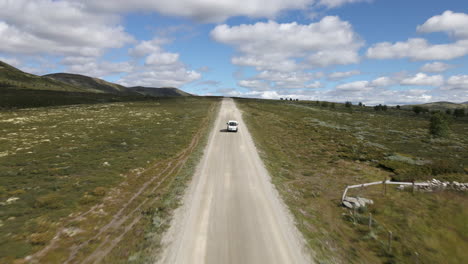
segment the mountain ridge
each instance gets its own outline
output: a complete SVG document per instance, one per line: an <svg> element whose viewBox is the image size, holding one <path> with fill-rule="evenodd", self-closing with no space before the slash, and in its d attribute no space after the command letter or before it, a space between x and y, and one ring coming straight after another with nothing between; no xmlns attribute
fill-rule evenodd
<svg viewBox="0 0 468 264"><path fill-rule="evenodd" d="M195 96L177 88L169 87L164 87L160 88L154 87L143 87L139 86L133 87L128 87L93 77L71 73L54 73L41 76L36 75L22 71L0 60L0 88L42 91L68 92L117 95L118 96L134 96L157 97L180 96Z"/></svg>

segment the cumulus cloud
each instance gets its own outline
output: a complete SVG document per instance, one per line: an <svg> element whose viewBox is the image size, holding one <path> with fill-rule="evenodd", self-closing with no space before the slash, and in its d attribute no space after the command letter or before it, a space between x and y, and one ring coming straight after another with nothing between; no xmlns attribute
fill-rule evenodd
<svg viewBox="0 0 468 264"><path fill-rule="evenodd" d="M10 65L15 67L19 67L22 64L20 60L15 58L1 57L0 56L0 61L2 61Z"/></svg>
<svg viewBox="0 0 468 264"><path fill-rule="evenodd" d="M3 42L0 46L0 51L12 54L43 54L89 56L100 56L106 48L118 48L134 40L131 36L125 32L124 28L118 25L118 16L103 14L98 14L87 11L83 5L75 2L44 0L31 1L25 0L17 0L13 1L0 1L0 38Z"/></svg>
<svg viewBox="0 0 468 264"><path fill-rule="evenodd" d="M426 39L418 38L412 38L405 41L393 43L387 42L378 43L370 47L367 51L367 57L374 59L389 59L408 58L415 61L422 60L449 60L468 55L468 30L466 25L468 25L468 15L463 13L455 13L451 11L447 11L440 15L432 17L423 24L417 27L417 31L421 33L444 32L455 37L457 39L455 42L446 44L430 44Z"/></svg>
<svg viewBox="0 0 468 264"><path fill-rule="evenodd" d="M375 87L385 87L390 86L395 84L395 80L389 77L384 76L373 80L371 83L372 86Z"/></svg>
<svg viewBox="0 0 468 264"><path fill-rule="evenodd" d="M285 61L291 65L286 65L286 70L297 69L314 66L327 66L337 64L346 64L358 62L358 57L357 51L363 44L348 22L340 20L338 17L328 16L316 23L312 23L308 25L302 25L294 22L281 24L273 21L261 22L249 25L241 25L231 27L227 25L220 25L211 31L211 35L216 41L236 47L242 56L233 58L233 63L245 66L252 66L257 68L257 70L278 70L275 65L280 64ZM302 65L294 58L307 57L309 61ZM335 52L340 54L336 56L332 55Z"/></svg>
<svg viewBox="0 0 468 264"><path fill-rule="evenodd" d="M246 16L254 18L273 18L282 12L289 10L297 10L312 9L321 6L325 6L329 8L335 8L346 4L367 1L365 0L277 0L273 1L265 0L160 0L156 1L152 0L135 0L131 1L123 0L108 0L104 1L86 0L72 0L76 2L84 3L92 10L96 10L102 12L121 12L144 11L150 11L157 12L164 15L186 17L203 22L221 22L230 17L239 16Z"/></svg>
<svg viewBox="0 0 468 264"><path fill-rule="evenodd" d="M389 42L378 43L370 47L367 51L367 57L374 59L388 59L409 58L416 61L423 60L449 60L464 56L468 54L468 40L460 40L456 42L448 44L443 44L431 45L427 40L419 38L414 38L404 42L397 42L393 44Z"/></svg>
<svg viewBox="0 0 468 264"><path fill-rule="evenodd" d="M237 84L241 87L248 88L252 90L263 91L272 89L270 82L269 82L262 80L239 80Z"/></svg>
<svg viewBox="0 0 468 264"><path fill-rule="evenodd" d="M422 66L420 70L420 71L424 72L437 73L444 72L453 67L452 65L441 62L434 62L432 63L428 63Z"/></svg>
<svg viewBox="0 0 468 264"><path fill-rule="evenodd" d="M346 4L351 3L367 2L371 2L371 0L320 0L319 3L321 5L331 8L339 7Z"/></svg>
<svg viewBox="0 0 468 264"><path fill-rule="evenodd" d="M446 90L460 90L465 91L465 98L468 97L467 95L468 89L468 75L454 75L456 76L451 76L447 81L445 86L441 89Z"/></svg>
<svg viewBox="0 0 468 264"><path fill-rule="evenodd" d="M232 63L236 65L254 67L260 73L252 79L274 82L269 86L280 88L314 88L318 86L317 82L310 83L318 76L305 71L311 69L339 64L347 64L359 62L358 50L363 44L359 37L353 30L349 23L333 16L329 16L316 23L305 25L294 23L278 23L273 21L263 22L248 25L244 24L237 26L219 25L211 31L212 38L218 42L233 46L237 49L240 54L232 58ZM264 87L263 82L261 86L254 86L258 89ZM242 87L254 87L245 85Z"/></svg>
<svg viewBox="0 0 468 264"><path fill-rule="evenodd" d="M436 75L430 76L424 73L418 73L414 76L410 76L412 77L405 78L399 82L403 85L422 86L433 86L435 87L440 86L444 83L444 79L442 75Z"/></svg>
<svg viewBox="0 0 468 264"><path fill-rule="evenodd" d="M462 13L455 13L449 10L440 15L434 16L427 20L424 24L417 27L417 31L424 33L441 32L445 32L457 38L464 39L468 39L468 14Z"/></svg>
<svg viewBox="0 0 468 264"><path fill-rule="evenodd" d="M353 70L354 71L339 72L335 72L331 73L326 77L330 80L332 80L334 81L343 79L357 75L361 74L361 72L357 70Z"/></svg>
<svg viewBox="0 0 468 264"><path fill-rule="evenodd" d="M343 84L336 86L337 91L338 90L353 91L365 91L372 90L374 87L371 86L369 81L354 81L356 82L352 82Z"/></svg>
<svg viewBox="0 0 468 264"><path fill-rule="evenodd" d="M202 75L198 72L190 69L183 63L179 59L180 55L177 53L166 52L162 45L168 44L171 42L167 39L155 38L151 40L143 40L129 50L129 54L138 59L144 59L144 65L135 65L131 72L121 78L118 82L123 85L128 86L170 87L179 87L197 80L201 79Z"/></svg>
<svg viewBox="0 0 468 264"><path fill-rule="evenodd" d="M98 59L89 57L67 57L62 60L62 64L66 66L65 68L67 72L102 78L109 75L123 73L128 73L134 70L134 65L128 62L119 62L99 61Z"/></svg>

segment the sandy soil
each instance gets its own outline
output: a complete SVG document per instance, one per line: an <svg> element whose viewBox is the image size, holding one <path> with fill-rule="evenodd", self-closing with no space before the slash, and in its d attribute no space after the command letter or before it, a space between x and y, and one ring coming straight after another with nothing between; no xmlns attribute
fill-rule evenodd
<svg viewBox="0 0 468 264"><path fill-rule="evenodd" d="M204 155L183 200L183 205L176 210L170 227L163 239L164 249L157 263L203 263L216 264L241 263L245 264L254 263L312 263L310 253L305 247L304 239L295 227L292 217L276 191L254 145L252 138L243 121L240 113L232 99L224 99ZM227 120L239 120L239 133L225 132Z"/></svg>

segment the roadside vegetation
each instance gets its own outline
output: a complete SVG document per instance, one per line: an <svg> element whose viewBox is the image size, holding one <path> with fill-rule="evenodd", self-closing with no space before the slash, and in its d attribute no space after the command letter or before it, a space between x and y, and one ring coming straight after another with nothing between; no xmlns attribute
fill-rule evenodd
<svg viewBox="0 0 468 264"><path fill-rule="evenodd" d="M11 263L25 259L32 259L44 263L62 263L67 260L81 263L92 262L125 263L142 260L134 252L144 253L149 244L141 240L155 242L167 223L171 208L177 206L178 196L183 190L183 184L189 177L198 157L208 125L214 117L219 99L198 97L182 97L157 99L139 102L124 102L101 104L2 110L0 116L0 263Z"/></svg>
<svg viewBox="0 0 468 264"><path fill-rule="evenodd" d="M452 191L428 192L397 191L397 186L387 186L385 195L382 185L350 190L348 196L371 198L375 204L355 211L341 207L341 196L346 186L388 179L399 181L426 181L434 178L444 181L468 182L468 121L466 116L451 118L445 113L415 113L410 109L404 110L399 107L366 107L362 104L358 105L323 102L282 101L245 99L236 99L267 168L272 176L272 180L295 217L298 227L304 235L310 247L317 253L316 257L317 263L464 263L468 257L468 193ZM369 228L369 217L373 220Z"/></svg>

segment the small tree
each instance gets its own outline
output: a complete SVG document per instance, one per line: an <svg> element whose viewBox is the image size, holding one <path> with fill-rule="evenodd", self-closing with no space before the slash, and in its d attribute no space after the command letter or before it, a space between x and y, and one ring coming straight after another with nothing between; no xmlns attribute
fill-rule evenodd
<svg viewBox="0 0 468 264"><path fill-rule="evenodd" d="M352 107L352 102L348 101L346 102L345 103L345 107L350 108Z"/></svg>
<svg viewBox="0 0 468 264"><path fill-rule="evenodd" d="M439 112L437 112L432 115L430 119L430 124L429 131L432 136L437 137L446 137L449 135L450 131L449 124L450 126L450 122L449 115L448 117L445 113Z"/></svg>
<svg viewBox="0 0 468 264"><path fill-rule="evenodd" d="M283 100L283 98L280 98L280 100Z"/></svg>
<svg viewBox="0 0 468 264"><path fill-rule="evenodd" d="M413 106L412 110L417 114L419 114L423 111L423 107L419 106Z"/></svg>
<svg viewBox="0 0 468 264"><path fill-rule="evenodd" d="M358 105L360 107L364 106L363 105L362 102L359 102Z"/></svg>
<svg viewBox="0 0 468 264"><path fill-rule="evenodd" d="M396 107L397 110L400 110L401 108L400 104L399 106L398 104Z"/></svg>
<svg viewBox="0 0 468 264"><path fill-rule="evenodd" d="M458 118L459 117L463 117L465 114L465 110L462 108L458 108L454 110L453 115Z"/></svg>

